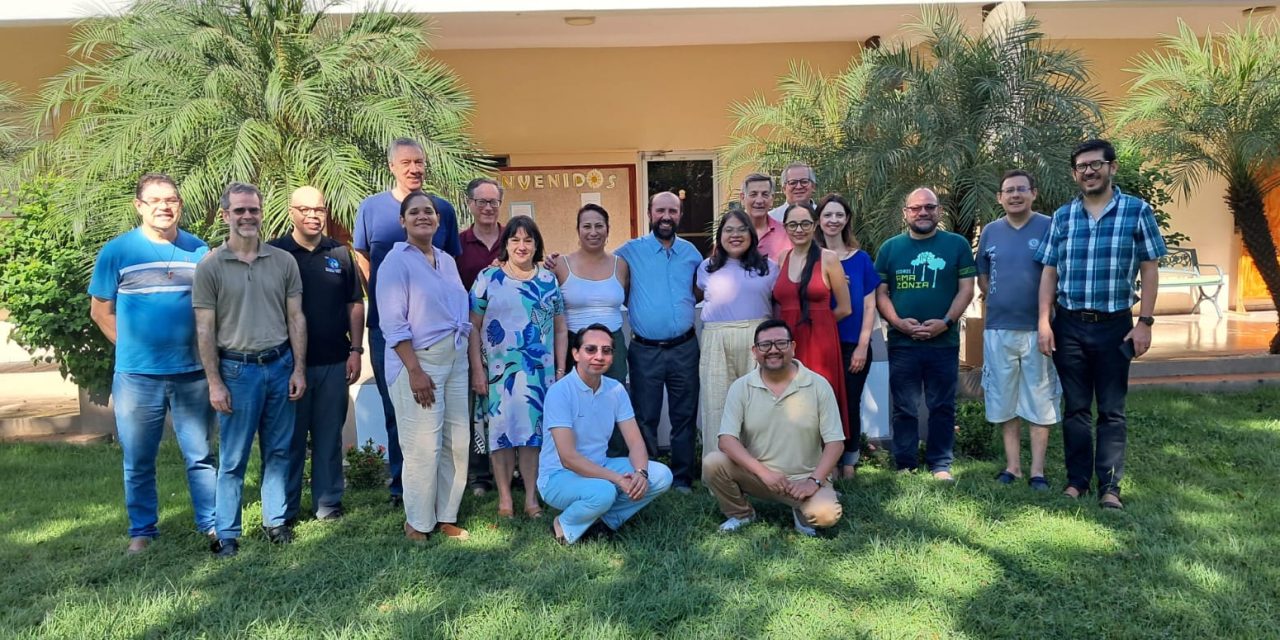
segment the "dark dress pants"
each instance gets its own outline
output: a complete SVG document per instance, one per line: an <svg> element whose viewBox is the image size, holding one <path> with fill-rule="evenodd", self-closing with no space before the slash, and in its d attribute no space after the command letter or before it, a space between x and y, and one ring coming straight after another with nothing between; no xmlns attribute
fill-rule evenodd
<svg viewBox="0 0 1280 640"><path fill-rule="evenodd" d="M631 397L637 421L652 460L658 453L658 428L660 423L664 388L667 394L668 416L671 426L671 469L676 487L691 487L695 465L695 442L699 389L698 369L700 352L697 339L690 339L679 345L666 348L643 345L633 340L629 345L628 360L631 384Z"/></svg>
<svg viewBox="0 0 1280 640"><path fill-rule="evenodd" d="M958 376L958 347L913 346L889 346L890 383L892 400L892 429L894 456L897 469L915 470L918 464L919 430L918 409L922 392L928 413L925 461L930 472L950 471L955 439L955 407Z"/></svg>
<svg viewBox="0 0 1280 640"><path fill-rule="evenodd" d="M290 468L286 488L286 520L296 520L300 511L303 477L309 437L312 463L310 484L313 514L320 518L326 517L341 505L344 489L342 443L342 430L347 416L349 400L345 361L333 364L308 366L306 370L307 390L303 397L296 402L295 420L290 449Z"/></svg>
<svg viewBox="0 0 1280 640"><path fill-rule="evenodd" d="M370 327L368 331L370 350L370 358L376 385L382 401L387 435L387 449L389 465L390 483L389 488L391 496L402 496L403 492L402 476L403 456L399 440L394 407L391 401L385 371L385 359L386 341L380 328Z"/></svg>
<svg viewBox="0 0 1280 640"><path fill-rule="evenodd" d="M1063 433L1064 453L1069 485L1082 492L1090 488L1093 475L1097 477L1099 494L1111 493L1119 496L1119 483L1123 475L1127 435L1125 408L1130 360L1120 349L1124 339L1133 326L1132 316L1128 314L1099 322L1086 322L1059 309L1052 323L1056 351L1053 358L1063 390L1064 408ZM1097 400L1096 445L1095 449L1091 408Z"/></svg>

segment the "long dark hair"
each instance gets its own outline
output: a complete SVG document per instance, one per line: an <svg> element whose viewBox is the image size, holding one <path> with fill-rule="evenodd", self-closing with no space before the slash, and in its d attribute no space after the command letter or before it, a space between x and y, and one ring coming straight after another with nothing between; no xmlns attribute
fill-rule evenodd
<svg viewBox="0 0 1280 640"><path fill-rule="evenodd" d="M812 278L814 269L821 261L821 253L822 249L815 240L810 242L798 288L798 294L801 312L800 324L810 323L809 304L807 289ZM811 207L804 203L797 203L789 206L784 212L784 221L789 221L793 211L799 209L808 212L814 224L814 232L816 236L819 232L817 226L817 217Z"/></svg>
<svg viewBox="0 0 1280 640"><path fill-rule="evenodd" d="M500 238L501 251L497 259L501 262L507 262L510 258L507 246L509 241L517 231L523 229L529 237L533 238L535 243L535 249L533 257L533 262L536 267L543 262L544 243L542 236L535 222L530 216L518 215L510 219Z"/></svg>
<svg viewBox="0 0 1280 640"><path fill-rule="evenodd" d="M707 268L707 273L713 273L725 265L729 257L727 251L723 245L722 232L724 225L731 220L737 220L747 228L750 239L749 245L746 251L740 259L742 268L748 272L754 271L762 277L767 276L769 271L768 261L758 250L758 237L749 218L746 213L739 209L731 209L722 216L716 226L715 249Z"/></svg>
<svg viewBox="0 0 1280 640"><path fill-rule="evenodd" d="M852 230L853 225L852 210L848 202L840 194L832 193L824 197L819 203L816 210L819 217L829 204L834 203L839 204L844 210L846 217L846 222L841 231L841 237L845 245L853 249L859 249L860 245ZM830 248L826 246L825 233L817 231L817 224L815 224L815 240L824 248Z"/></svg>

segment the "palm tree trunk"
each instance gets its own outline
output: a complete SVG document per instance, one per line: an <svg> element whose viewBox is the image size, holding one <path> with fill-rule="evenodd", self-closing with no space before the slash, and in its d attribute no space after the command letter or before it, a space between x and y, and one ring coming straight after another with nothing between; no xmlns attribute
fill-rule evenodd
<svg viewBox="0 0 1280 640"><path fill-rule="evenodd" d="M1276 308L1280 313L1280 262L1275 241L1271 235L1265 210L1263 194L1255 180L1229 180L1226 202L1242 235L1243 244L1249 252L1271 296ZM1270 343L1268 351L1272 354L1280 354L1280 324Z"/></svg>

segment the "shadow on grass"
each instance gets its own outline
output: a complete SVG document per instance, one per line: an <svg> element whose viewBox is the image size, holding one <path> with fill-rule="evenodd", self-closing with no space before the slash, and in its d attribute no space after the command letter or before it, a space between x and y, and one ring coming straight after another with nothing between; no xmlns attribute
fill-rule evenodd
<svg viewBox="0 0 1280 640"><path fill-rule="evenodd" d="M1091 499L1076 501L993 483L997 462L960 461L956 487L870 468L842 489L845 517L830 539L808 540L791 532L789 509L764 505L762 521L731 537L714 533L720 517L707 493L665 496L626 526L620 540L559 547L547 533L547 521L497 522L495 499L466 497L461 516L474 538L464 545L436 537L422 545L408 543L399 532L404 515L386 506L383 491L349 491L347 518L337 523L304 522L290 547L273 547L257 532L257 504L247 504L241 556L221 563L209 557L204 539L194 532L177 451L167 444L162 465L162 538L141 558L125 558L118 450L22 446L0 447L0 474L23 479L0 511L0 559L7 578L0 590L0 626L27 635L82 637L250 636L569 637L806 637L963 636L974 637L1187 636L1276 637L1280 578L1271 559L1279 545L1280 509L1269 490L1280 471L1280 393L1265 391L1241 396L1153 395L1132 401L1125 513L1102 512ZM1055 433L1049 467L1060 482L1061 452ZM256 501L256 481L244 494Z"/></svg>

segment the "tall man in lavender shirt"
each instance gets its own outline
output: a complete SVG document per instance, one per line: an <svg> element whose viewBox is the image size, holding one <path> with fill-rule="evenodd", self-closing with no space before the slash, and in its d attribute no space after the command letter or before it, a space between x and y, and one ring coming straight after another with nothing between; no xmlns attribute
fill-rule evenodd
<svg viewBox="0 0 1280 640"><path fill-rule="evenodd" d="M391 402L385 372L385 338L380 328L376 295L377 269L396 242L406 241L406 235L399 219L400 203L409 192L422 189L425 173L425 154L420 143L410 138L396 138L387 148L388 167L395 180L393 189L367 197L358 208L353 241L357 266L366 282L369 300L367 318L371 365L382 402L388 439L388 453L392 478L390 486L391 504L398 507L403 503L402 474L403 458L398 439L394 408ZM454 257L462 254L455 210L451 204L432 194L434 206L439 215L439 227L432 244Z"/></svg>

